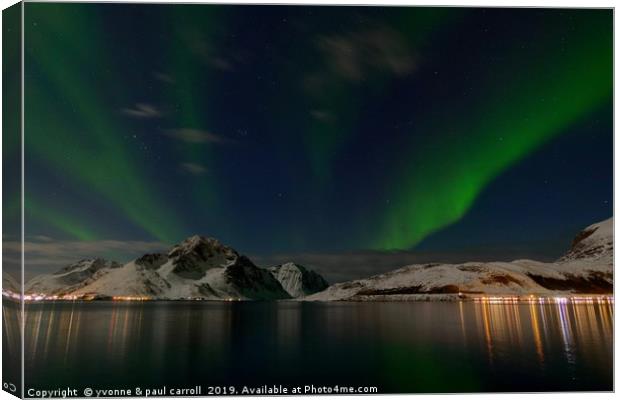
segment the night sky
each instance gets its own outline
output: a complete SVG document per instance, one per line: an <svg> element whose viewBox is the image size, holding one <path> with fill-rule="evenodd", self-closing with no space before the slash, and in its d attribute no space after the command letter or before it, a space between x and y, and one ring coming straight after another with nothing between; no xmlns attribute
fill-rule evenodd
<svg viewBox="0 0 620 400"><path fill-rule="evenodd" d="M51 269L59 252L63 262L87 252L120 258L178 242L195 233L215 237L264 264L288 259L309 264L334 280L361 276L425 258L443 261L522 258L552 259L562 254L580 228L613 215L612 10L411 8L76 4L27 3L25 18L25 65L26 238L41 251L32 250L32 264Z"/></svg>

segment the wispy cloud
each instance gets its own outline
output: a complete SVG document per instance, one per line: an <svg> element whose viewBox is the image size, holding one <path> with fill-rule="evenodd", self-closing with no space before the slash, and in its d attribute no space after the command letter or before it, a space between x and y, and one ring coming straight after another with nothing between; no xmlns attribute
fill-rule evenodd
<svg viewBox="0 0 620 400"><path fill-rule="evenodd" d="M364 278L389 271L403 266L426 261L431 261L427 257L407 252L355 251L357 252L329 253L307 253L279 254L268 256L259 256L251 257L258 265L265 266L275 265L287 262L295 262L301 264L318 272L332 283Z"/></svg>
<svg viewBox="0 0 620 400"><path fill-rule="evenodd" d="M300 253L278 254L266 256L250 256L251 259L261 266L271 266L289 262L296 262L317 271L331 283L360 279L387 272L412 264L439 263L455 264L469 262L509 261L527 258L543 261L550 261L558 257L551 255L544 249L535 250L529 249L522 249L518 246L511 247L485 248L475 248L452 251L383 251L365 250L337 253Z"/></svg>
<svg viewBox="0 0 620 400"><path fill-rule="evenodd" d="M121 110L124 114L134 117L139 118L158 118L162 116L162 112L152 105L145 103L137 103L134 107L130 108L125 108Z"/></svg>
<svg viewBox="0 0 620 400"><path fill-rule="evenodd" d="M40 235L35 235L31 236L27 236L26 239L31 240L37 242L50 242L54 240L54 239L48 236Z"/></svg>
<svg viewBox="0 0 620 400"><path fill-rule="evenodd" d="M233 143L234 141L219 135L214 134L210 132L203 130L187 128L178 129L166 130L164 133L168 136L185 142L198 144L203 143L218 143L220 144Z"/></svg>
<svg viewBox="0 0 620 400"><path fill-rule="evenodd" d="M334 120L334 118L333 114L325 110L316 109L310 111L311 116L317 120L325 123L330 122Z"/></svg>
<svg viewBox="0 0 620 400"><path fill-rule="evenodd" d="M233 66L231 61L225 58L221 57L214 57L210 62L211 66L222 71L229 71L233 70Z"/></svg>
<svg viewBox="0 0 620 400"><path fill-rule="evenodd" d="M196 175L203 175L207 172L207 168L200 164L196 163L186 162L188 163L184 163L180 164L181 168L185 171L191 174Z"/></svg>
<svg viewBox="0 0 620 400"><path fill-rule="evenodd" d="M391 73L397 76L403 76L411 72L415 66L415 59L404 38L397 32L385 26L378 26L377 28L343 34L323 35L317 38L317 46L324 56L325 61L338 76L352 82L360 81L373 72Z"/></svg>
<svg viewBox="0 0 620 400"><path fill-rule="evenodd" d="M196 58L205 64L215 69L227 72L235 70L235 64L243 61L243 55L236 53L232 53L223 49L216 49L211 42L214 38L208 39L198 32L194 31L188 31L184 33L184 40L188 49L193 53Z"/></svg>
<svg viewBox="0 0 620 400"><path fill-rule="evenodd" d="M126 262L150 252L164 251L171 246L161 242L139 241L100 240L94 241L73 241L55 240L47 237L44 241L32 239L24 243L26 266L25 272L28 279L38 274L54 272L62 267L80 260L80 259L101 257L120 262ZM21 245L19 241L3 242L4 252L3 259L8 263L14 262L19 264Z"/></svg>
<svg viewBox="0 0 620 400"><path fill-rule="evenodd" d="M170 84L176 83L173 77L168 74L161 72L154 72L153 74L154 78L162 82Z"/></svg>

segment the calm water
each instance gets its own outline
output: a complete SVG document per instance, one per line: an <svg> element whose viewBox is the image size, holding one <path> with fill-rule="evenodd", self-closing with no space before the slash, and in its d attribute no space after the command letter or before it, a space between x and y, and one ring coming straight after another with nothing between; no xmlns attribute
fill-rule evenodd
<svg viewBox="0 0 620 400"><path fill-rule="evenodd" d="M494 305L477 303L336 303L325 304L284 302L277 303L117 302L31 304L27 309L25 350L26 388L48 389L65 386L102 388L139 386L246 385L278 384L289 385L374 385L382 392L422 392L612 390L613 304Z"/></svg>

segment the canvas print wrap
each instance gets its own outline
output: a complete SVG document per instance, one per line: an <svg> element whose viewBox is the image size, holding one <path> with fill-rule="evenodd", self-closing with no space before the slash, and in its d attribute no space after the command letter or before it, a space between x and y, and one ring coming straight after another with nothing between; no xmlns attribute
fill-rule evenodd
<svg viewBox="0 0 620 400"><path fill-rule="evenodd" d="M19 398L102 397L513 392L613 391L613 11L609 9L245 5L28 2L3 10L3 389Z"/></svg>

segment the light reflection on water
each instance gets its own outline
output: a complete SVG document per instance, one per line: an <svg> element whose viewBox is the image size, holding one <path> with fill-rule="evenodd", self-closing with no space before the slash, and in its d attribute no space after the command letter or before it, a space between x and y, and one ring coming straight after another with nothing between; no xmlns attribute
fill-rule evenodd
<svg viewBox="0 0 620 400"><path fill-rule="evenodd" d="M612 390L613 303L493 304L482 302L428 303L298 303L97 302L31 303L26 312L26 387L46 388L67 385L75 387L122 385L310 384L375 385L383 392L516 391L568 390Z"/></svg>
<svg viewBox="0 0 620 400"><path fill-rule="evenodd" d="M591 303L577 304L561 302L556 304L539 304L535 303L517 304L497 304L477 303L478 307L474 307L476 325L468 328L483 332L490 360L501 354L502 348L506 346L528 353L535 351L541 365L545 360L545 350L553 347L554 337L559 334L562 346L562 352L568 364L575 364L577 351L586 348L596 352L595 356L602 359L612 355L605 346L597 346L598 343L612 343L613 304L608 302L600 304ZM464 321L470 319L460 307L464 336L468 325Z"/></svg>

